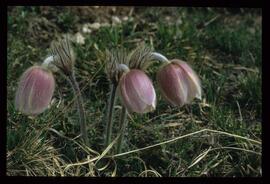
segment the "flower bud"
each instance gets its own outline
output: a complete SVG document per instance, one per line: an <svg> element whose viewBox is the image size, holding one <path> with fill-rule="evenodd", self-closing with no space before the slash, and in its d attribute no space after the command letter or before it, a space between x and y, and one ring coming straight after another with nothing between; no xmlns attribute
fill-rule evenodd
<svg viewBox="0 0 270 184"><path fill-rule="evenodd" d="M16 93L15 104L16 109L27 115L36 115L42 113L48 106L51 100L54 91L55 85L55 81L53 76L52 73L43 67L39 66L32 66L24 72L20 79L17 91Z"/></svg>
<svg viewBox="0 0 270 184"><path fill-rule="evenodd" d="M201 90L200 81L197 75L187 63L183 61L177 59L173 59L170 63L164 66L159 70L157 74L157 78L158 84L161 90L161 92L165 99L170 103L175 106L183 106L183 105L191 102L195 97L201 99Z"/></svg>
<svg viewBox="0 0 270 184"><path fill-rule="evenodd" d="M118 88L120 97L123 104L128 110L130 112L144 113L149 112L155 109L156 105L156 96L154 88L152 82L149 78L143 71L136 69L132 69L126 73L124 73L122 77L120 79Z"/></svg>

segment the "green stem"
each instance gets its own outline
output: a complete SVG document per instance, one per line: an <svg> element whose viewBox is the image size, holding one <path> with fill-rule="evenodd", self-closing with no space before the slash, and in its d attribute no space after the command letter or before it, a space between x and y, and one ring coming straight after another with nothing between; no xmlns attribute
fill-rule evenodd
<svg viewBox="0 0 270 184"><path fill-rule="evenodd" d="M125 107L123 105L122 108L121 114L120 125L120 135L117 145L117 154L119 154L121 152L123 139L124 137L125 130L127 125L126 116L127 118L127 111Z"/></svg>
<svg viewBox="0 0 270 184"><path fill-rule="evenodd" d="M70 82L73 89L74 94L77 105L77 108L79 116L80 126L80 130L84 143L88 146L89 146L89 142L87 134L86 125L85 111L83 105L83 101L80 89L75 77L74 72L70 75L68 75L68 78Z"/></svg>
<svg viewBox="0 0 270 184"><path fill-rule="evenodd" d="M107 116L106 135L105 142L105 146L108 146L111 141L112 130L113 120L112 122L114 111L115 97L117 85L115 84L111 84L111 90L109 99L108 103Z"/></svg>

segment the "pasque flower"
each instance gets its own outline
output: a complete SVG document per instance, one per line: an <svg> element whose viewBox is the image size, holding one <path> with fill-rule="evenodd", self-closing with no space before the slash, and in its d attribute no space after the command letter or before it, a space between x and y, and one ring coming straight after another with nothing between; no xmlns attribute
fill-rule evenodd
<svg viewBox="0 0 270 184"><path fill-rule="evenodd" d="M130 112L144 113L149 112L155 109L156 105L156 95L152 82L146 74L141 70L135 69L131 69L131 70L125 73L124 73L120 79L118 89L119 87L119 94L123 104Z"/></svg>
<svg viewBox="0 0 270 184"><path fill-rule="evenodd" d="M79 116L80 128L82 137L86 145L90 145L89 144L87 133L87 130L85 113L82 95L77 80L76 80L74 67L75 61L75 57L72 46L68 37L64 37L66 38L60 40L57 42L52 42L52 46L51 47L53 64L59 69L60 69L70 83L74 93L75 99L77 103L77 108Z"/></svg>
<svg viewBox="0 0 270 184"><path fill-rule="evenodd" d="M53 76L51 72L45 68L41 66L32 66L24 72L20 79L17 91L16 93L15 104L16 109L27 115L36 115L42 113L48 106L52 98L55 87L55 81Z"/></svg>
<svg viewBox="0 0 270 184"><path fill-rule="evenodd" d="M176 59L172 59L174 60L169 61L169 63L165 65L158 71L157 76L157 81L159 86L161 90L161 92L165 99L173 105L176 106L183 106L183 105L191 102L195 97L200 99L201 97L201 90L200 81L197 75L187 63L183 61Z"/></svg>

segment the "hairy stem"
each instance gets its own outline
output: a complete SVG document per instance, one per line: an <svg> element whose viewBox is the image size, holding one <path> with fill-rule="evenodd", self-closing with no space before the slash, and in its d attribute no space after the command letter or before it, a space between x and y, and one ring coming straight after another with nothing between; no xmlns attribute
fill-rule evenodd
<svg viewBox="0 0 270 184"><path fill-rule="evenodd" d="M170 62L165 56L161 54L156 52L152 52L151 55L153 59L163 62L167 63L171 63Z"/></svg>
<svg viewBox="0 0 270 184"><path fill-rule="evenodd" d="M54 60L53 56L51 55L49 56L43 61L42 66L47 67L49 66L47 65L50 65Z"/></svg>
<svg viewBox="0 0 270 184"><path fill-rule="evenodd" d="M120 122L120 135L117 145L117 154L121 152L123 139L124 138L124 134L127 124L126 118L127 116L127 111L125 107L123 105L122 108Z"/></svg>
<svg viewBox="0 0 270 184"><path fill-rule="evenodd" d="M78 84L76 80L74 72L70 75L68 75L68 78L70 82L73 89L74 94L77 105L78 115L79 113L80 129L81 135L85 144L88 146L89 146L89 142L87 134L86 125L85 111L83 105L83 101L80 89Z"/></svg>
<svg viewBox="0 0 270 184"><path fill-rule="evenodd" d="M111 88L110 95L107 108L108 108L107 111L107 118L106 133L105 142L105 146L108 146L111 141L112 130L113 122L112 120L113 118L114 111L115 97L117 85L113 83L112 85L111 83Z"/></svg>

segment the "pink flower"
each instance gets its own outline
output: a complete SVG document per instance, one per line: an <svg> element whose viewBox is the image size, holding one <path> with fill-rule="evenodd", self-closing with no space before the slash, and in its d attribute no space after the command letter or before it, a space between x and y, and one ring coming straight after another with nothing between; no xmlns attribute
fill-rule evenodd
<svg viewBox="0 0 270 184"><path fill-rule="evenodd" d="M55 81L53 76L52 73L43 67L39 66L32 66L24 72L20 79L17 91L16 93L15 104L16 109L27 115L36 115L42 113L48 106L51 100L54 91L55 85Z"/></svg>
<svg viewBox="0 0 270 184"><path fill-rule="evenodd" d="M123 75L120 79L119 83L119 87L118 87L121 100L124 106L131 112L144 113L149 112L155 109L156 105L156 96L154 88L152 82L149 78L143 71L136 69L131 69L131 70L124 74Z"/></svg>
<svg viewBox="0 0 270 184"><path fill-rule="evenodd" d="M197 75L187 63L183 61L177 59L173 59L170 63L164 66L159 70L157 74L157 78L158 84L161 90L161 92L165 99L173 105L176 106L183 106L183 105L191 102L195 97L201 99L201 90L200 81Z"/></svg>

